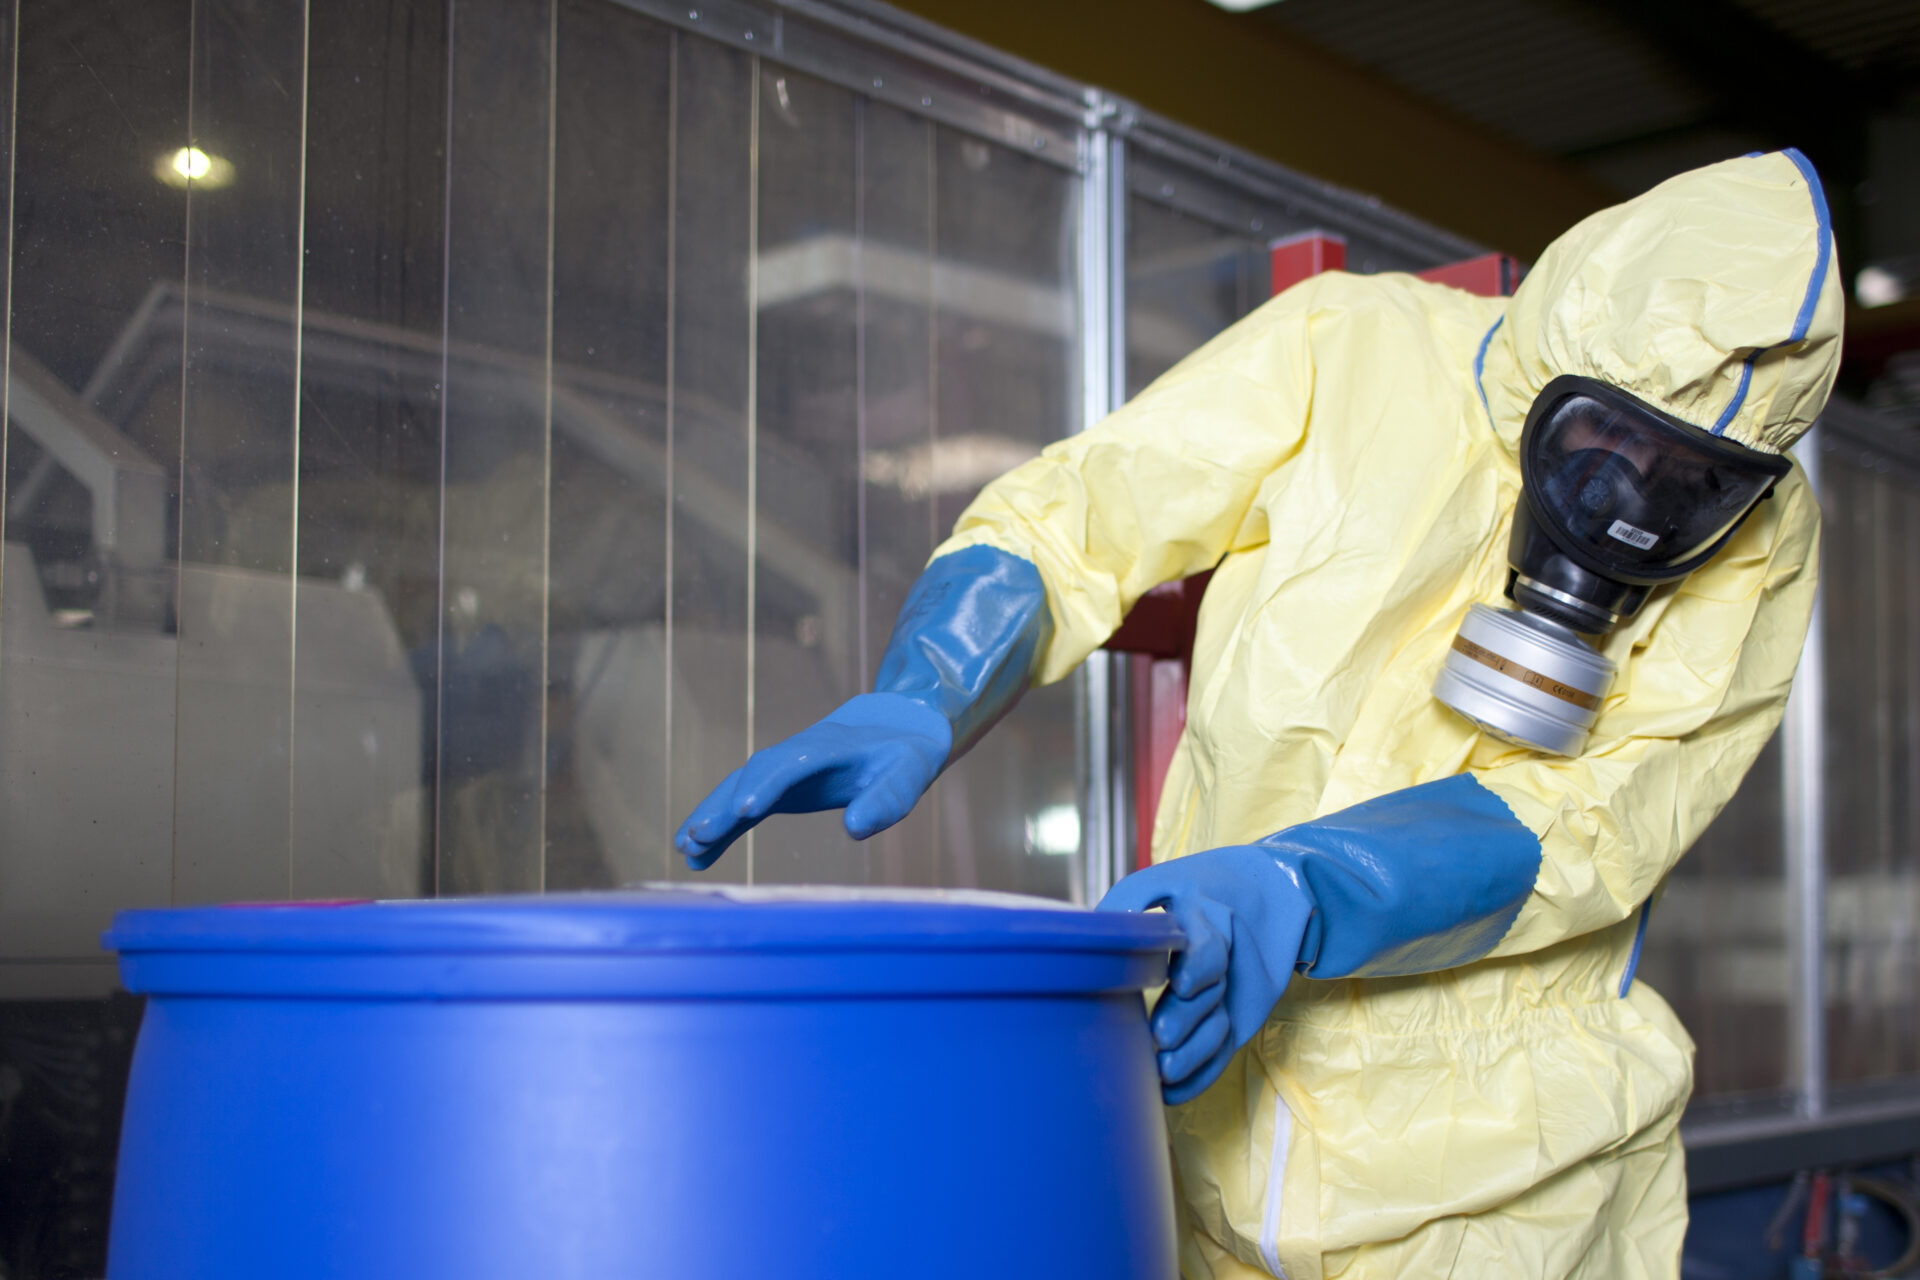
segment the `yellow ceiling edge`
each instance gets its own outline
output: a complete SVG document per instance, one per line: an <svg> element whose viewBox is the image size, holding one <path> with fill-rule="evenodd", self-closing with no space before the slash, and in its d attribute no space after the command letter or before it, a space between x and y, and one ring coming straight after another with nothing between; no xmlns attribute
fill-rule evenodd
<svg viewBox="0 0 1920 1280"><path fill-rule="evenodd" d="M1230 14L1200 0L893 0L898 6L945 27L1076 80L1096 84L1173 120L1322 180L1376 195L1389 205L1450 230L1529 260L1577 219L1619 197L1569 165L1486 131L1248 15ZM1515 68L1515 74L1544 74L1545 68Z"/></svg>

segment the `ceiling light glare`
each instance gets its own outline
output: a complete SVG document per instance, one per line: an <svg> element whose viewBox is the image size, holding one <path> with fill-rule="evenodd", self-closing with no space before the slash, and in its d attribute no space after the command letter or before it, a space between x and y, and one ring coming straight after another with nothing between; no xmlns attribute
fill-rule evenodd
<svg viewBox="0 0 1920 1280"><path fill-rule="evenodd" d="M196 147L188 146L164 155L155 162L154 173L161 181L176 188L216 188L228 185L233 178L234 170L230 162Z"/></svg>
<svg viewBox="0 0 1920 1280"><path fill-rule="evenodd" d="M1907 295L1906 283L1895 273L1879 265L1869 265L1857 274L1855 282L1855 298L1861 306L1871 308L1889 305L1902 301Z"/></svg>
<svg viewBox="0 0 1920 1280"><path fill-rule="evenodd" d="M1232 12L1244 12L1264 7L1278 1L1276 0L1209 0L1217 7Z"/></svg>

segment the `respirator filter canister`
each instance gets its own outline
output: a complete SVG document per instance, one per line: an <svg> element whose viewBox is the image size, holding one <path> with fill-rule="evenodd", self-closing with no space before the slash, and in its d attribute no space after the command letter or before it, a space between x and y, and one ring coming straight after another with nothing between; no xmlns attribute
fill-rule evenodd
<svg viewBox="0 0 1920 1280"><path fill-rule="evenodd" d="M1616 673L1613 662L1593 649L1570 629L1535 614L1472 604L1452 644L1432 691L1438 699L1485 731L1501 739L1564 756L1580 754Z"/></svg>

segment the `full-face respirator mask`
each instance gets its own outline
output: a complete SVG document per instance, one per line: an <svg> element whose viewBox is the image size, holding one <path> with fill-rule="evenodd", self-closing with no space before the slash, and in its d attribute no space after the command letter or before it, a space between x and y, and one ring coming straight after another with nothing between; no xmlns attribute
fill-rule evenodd
<svg viewBox="0 0 1920 1280"><path fill-rule="evenodd" d="M1519 446L1523 490L1510 538L1508 593L1517 609L1471 605L1432 690L1439 700L1492 735L1555 755L1579 755L1611 685L1616 666L1592 644L1639 610L1653 589L1682 578L1711 559L1792 464L1782 455L1760 453L1673 418L1599 380L1563 375L1545 386L1528 414Z"/></svg>

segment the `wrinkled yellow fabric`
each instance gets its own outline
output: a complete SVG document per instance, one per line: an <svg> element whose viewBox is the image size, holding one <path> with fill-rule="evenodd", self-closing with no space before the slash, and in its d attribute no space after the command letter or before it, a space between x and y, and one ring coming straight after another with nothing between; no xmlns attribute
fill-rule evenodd
<svg viewBox="0 0 1920 1280"><path fill-rule="evenodd" d="M1691 1085L1691 1043L1667 1005L1641 983L1621 997L1640 907L1729 797L1778 722L1812 608L1818 510L1797 468L1709 565L1654 597L1603 645L1621 671L1581 758L1550 758L1488 738L1431 698L1430 687L1468 604L1503 604L1508 534L1520 483L1515 446L1534 393L1561 373L1597 375L1705 428L1732 403L1750 356L1749 387L1725 434L1766 450L1788 446L1823 407L1837 364L1842 305L1836 264L1822 261L1812 191L1789 158L1775 154L1699 169L1581 223L1549 250L1512 299L1482 299L1403 276L1324 275L1286 292L1203 348L1099 427L1056 445L985 490L935 556L984 542L1034 562L1045 580L1056 629L1037 678L1058 680L1104 641L1146 589L1218 565L1200 613L1187 720L1154 824L1155 859L1241 843L1400 788L1470 771L1542 840L1536 887L1492 956L1452 971L1401 979L1295 980L1263 1030L1205 1095L1169 1112L1182 1220L1182 1268L1189 1277L1671 1277L1687 1214L1677 1122ZM1805 312L1805 340L1781 347Z"/></svg>

